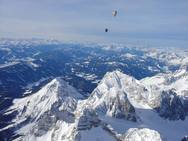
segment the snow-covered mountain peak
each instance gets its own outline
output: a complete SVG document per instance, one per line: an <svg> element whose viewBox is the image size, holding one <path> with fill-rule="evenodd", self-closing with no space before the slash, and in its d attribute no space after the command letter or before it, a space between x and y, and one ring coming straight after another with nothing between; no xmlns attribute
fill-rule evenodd
<svg viewBox="0 0 188 141"><path fill-rule="evenodd" d="M163 74L159 74L155 76L151 77L148 77L141 80L141 83L147 87L147 88L155 90L160 91L170 90L173 89L179 96L183 96L187 97L188 95L187 93L188 89L188 72L186 68L183 68L173 73Z"/></svg>
<svg viewBox="0 0 188 141"><path fill-rule="evenodd" d="M132 77L128 75L124 74L121 72L117 70L112 72L107 72L105 76L103 78L101 82L101 83L105 83L108 88L115 87L122 88L123 86L122 87L122 82L132 83L136 81L137 80Z"/></svg>
<svg viewBox="0 0 188 141"><path fill-rule="evenodd" d="M163 136L169 140L179 140L187 134L187 117L186 106L179 97L176 91L172 91L172 84L179 80L186 78L186 72L182 70L176 73L162 74L149 79L137 80L134 78L118 71L107 73L88 98L81 100L82 96L72 87L67 83L59 78L53 80L36 93L24 98L17 100L15 100L13 105L6 114L16 111L16 116L10 125L6 126L6 130L12 127L16 135L23 135L18 138L18 140L27 141L25 140L34 141L48 140L50 141L54 140L61 141L84 141L89 140L94 141L98 140L127 141L141 140L154 141L164 141ZM156 84L151 81L160 78L160 76L164 80ZM172 78L178 78L169 83L165 83ZM171 85L170 89L163 89L168 86ZM161 89L160 86L164 86Z"/></svg>
<svg viewBox="0 0 188 141"><path fill-rule="evenodd" d="M133 106L136 107L148 108L148 106L147 102L149 102L149 100L148 100L150 97L148 90L146 89L144 85L143 85L137 80L133 77L122 73L119 71L113 71L115 72L108 73L105 75L101 82L96 89L96 91L100 91L100 93L106 93L105 91L111 92L111 95L121 93L126 94L128 99ZM95 93L95 90L94 91Z"/></svg>
<svg viewBox="0 0 188 141"><path fill-rule="evenodd" d="M144 97L146 93L144 92L144 88L136 79L132 77L122 73L119 71L113 71L115 72L108 73L106 74L97 87L92 93L90 97L86 101L83 105L83 107L87 107L84 105L88 105L93 108L100 114L110 116L108 117L122 118L127 120L136 121L136 115L134 106L135 107L149 107L145 101L146 101Z"/></svg>
<svg viewBox="0 0 188 141"><path fill-rule="evenodd" d="M71 86L66 82L62 79L58 77L54 79L47 85L49 89L55 87L53 88L57 89L57 93L60 98L72 97L73 98L77 99L81 99L84 97L79 93L78 93L76 89Z"/></svg>
<svg viewBox="0 0 188 141"><path fill-rule="evenodd" d="M54 121L53 117L55 117L55 119L59 119L68 122L73 122L75 117L72 113L73 113L77 106L77 102L78 100L83 98L81 94L80 94L71 86L66 82L60 78L55 78L57 79L54 79L38 91L38 92L24 98L14 100L13 102L14 104L7 111L6 115L16 112L16 116L12 122L14 122L7 128L15 126L17 126L25 122L31 121L36 122L34 125L38 125L38 122L42 119L44 120L51 117Z"/></svg>

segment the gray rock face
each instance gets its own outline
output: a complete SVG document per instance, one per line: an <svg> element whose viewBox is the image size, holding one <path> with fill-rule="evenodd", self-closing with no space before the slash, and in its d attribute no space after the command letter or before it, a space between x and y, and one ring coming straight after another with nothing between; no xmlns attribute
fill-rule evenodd
<svg viewBox="0 0 188 141"><path fill-rule="evenodd" d="M136 115L135 110L128 97L129 93L130 95L129 91L133 91L137 88L137 84L135 79L127 75L125 75L119 71L115 71L111 73L107 73L101 81L100 83L97 87L92 93L88 100L88 103L91 103L94 108L98 114L105 115L116 118L121 119L123 119L131 121L136 121Z"/></svg>
<svg viewBox="0 0 188 141"><path fill-rule="evenodd" d="M100 99L103 99L103 101L99 100L97 101L100 101L97 105L95 109L97 113L101 114L105 114L111 117L122 119L125 119L131 121L136 121L136 115L134 107L132 105L127 97L127 94L125 92L121 91L117 91L112 94L113 93L107 93Z"/></svg>
<svg viewBox="0 0 188 141"><path fill-rule="evenodd" d="M99 125L100 121L95 111L91 109L84 109L83 114L79 119L77 126L77 129L80 130L84 130L91 129L93 127L97 127Z"/></svg>
<svg viewBox="0 0 188 141"><path fill-rule="evenodd" d="M164 119L175 120L185 120L186 113L185 112L184 107L180 99L176 94L176 93L171 90L167 91L163 91L161 98L161 104L159 108L157 108L157 112L158 111L160 116L166 118Z"/></svg>
<svg viewBox="0 0 188 141"><path fill-rule="evenodd" d="M184 110L186 114L187 116L188 114L188 99L184 100L183 101Z"/></svg>
<svg viewBox="0 0 188 141"><path fill-rule="evenodd" d="M33 132L35 136L41 136L43 135L50 130L55 126L57 120L56 117L47 113L45 114L38 120L38 124L36 126L32 127L34 128L30 131Z"/></svg>
<svg viewBox="0 0 188 141"><path fill-rule="evenodd" d="M120 98L118 93L117 96L117 97L111 99L107 106L108 106L110 111L112 111L112 117L123 119L126 119L132 121L136 121L135 113L135 109L134 108L129 101L126 94L124 92L124 98Z"/></svg>

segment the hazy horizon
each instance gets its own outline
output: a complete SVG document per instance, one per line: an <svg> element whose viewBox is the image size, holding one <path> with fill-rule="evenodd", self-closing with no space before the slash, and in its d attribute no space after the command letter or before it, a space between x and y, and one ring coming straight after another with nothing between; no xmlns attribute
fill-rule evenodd
<svg viewBox="0 0 188 141"><path fill-rule="evenodd" d="M154 1L156 0L141 0L143 1L135 0L109 0L111 1L103 0L104 1L98 0L95 1L87 0L33 0L0 0L0 38L6 37L7 38L32 38L53 39L69 41L90 42L102 42L106 43L110 42L125 43L143 43L150 45L187 47L188 41L188 0L183 0L179 1L171 0L161 1L163 0ZM118 11L117 17L113 17L111 13L114 9ZM103 32L105 28L109 29L108 33Z"/></svg>

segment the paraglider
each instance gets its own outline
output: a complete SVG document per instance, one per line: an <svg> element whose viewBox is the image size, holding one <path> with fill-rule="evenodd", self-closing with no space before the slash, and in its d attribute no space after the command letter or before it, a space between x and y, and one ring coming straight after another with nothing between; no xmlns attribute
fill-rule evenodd
<svg viewBox="0 0 188 141"><path fill-rule="evenodd" d="M112 14L115 18L117 14L117 10L114 10L112 13Z"/></svg>
<svg viewBox="0 0 188 141"><path fill-rule="evenodd" d="M118 12L116 11L118 10L114 10L113 12L112 10L112 16L115 17L116 17ZM105 32L108 32L108 28L107 29L106 27Z"/></svg>
<svg viewBox="0 0 188 141"><path fill-rule="evenodd" d="M113 10L115 11L112 11L112 16L115 17L117 16L117 10ZM108 28L105 28L105 32L108 32Z"/></svg>

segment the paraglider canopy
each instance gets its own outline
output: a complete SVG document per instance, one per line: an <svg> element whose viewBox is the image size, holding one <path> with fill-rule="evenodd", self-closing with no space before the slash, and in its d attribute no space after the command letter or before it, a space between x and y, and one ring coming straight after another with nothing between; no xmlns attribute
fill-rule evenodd
<svg viewBox="0 0 188 141"><path fill-rule="evenodd" d="M112 13L113 16L115 17L117 14L117 10L114 10Z"/></svg>
<svg viewBox="0 0 188 141"><path fill-rule="evenodd" d="M117 15L117 10L113 10L115 11L112 11L112 16L116 17ZM105 28L105 32L108 32L109 31L108 28Z"/></svg>

